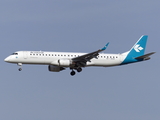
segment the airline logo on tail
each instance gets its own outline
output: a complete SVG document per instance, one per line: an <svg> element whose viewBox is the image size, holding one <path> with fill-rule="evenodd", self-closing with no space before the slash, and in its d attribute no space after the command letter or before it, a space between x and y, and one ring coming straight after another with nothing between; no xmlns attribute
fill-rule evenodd
<svg viewBox="0 0 160 120"><path fill-rule="evenodd" d="M141 47L138 43L136 46L135 44L134 50L137 52L139 52L145 48Z"/></svg>

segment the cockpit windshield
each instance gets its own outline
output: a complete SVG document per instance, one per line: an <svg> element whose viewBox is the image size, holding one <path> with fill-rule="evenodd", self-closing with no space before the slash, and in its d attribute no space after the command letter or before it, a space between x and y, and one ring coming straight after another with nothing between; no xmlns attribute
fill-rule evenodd
<svg viewBox="0 0 160 120"><path fill-rule="evenodd" d="M13 53L10 55L18 55L18 53Z"/></svg>

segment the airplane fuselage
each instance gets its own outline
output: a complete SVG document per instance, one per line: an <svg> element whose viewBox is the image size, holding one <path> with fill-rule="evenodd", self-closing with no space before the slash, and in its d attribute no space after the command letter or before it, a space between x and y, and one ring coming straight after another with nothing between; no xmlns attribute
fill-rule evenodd
<svg viewBox="0 0 160 120"><path fill-rule="evenodd" d="M74 58L83 55L87 53L80 53L62 52L52 52L34 51L19 51L14 53L5 59L6 62L14 63L31 64L49 65L58 65L57 61L60 60L70 60L68 61L72 62L72 58ZM96 57L98 58L94 58L86 63L86 66L103 66L101 67L115 66L121 64L124 59L124 56L120 54L100 54ZM65 65L61 67L70 67L71 63L70 65Z"/></svg>
<svg viewBox="0 0 160 120"><path fill-rule="evenodd" d="M9 56L4 60L5 62L14 63L18 64L20 66L19 71L23 70L22 69L21 67L22 65L23 64L33 64L48 65L48 70L54 72L59 72L67 68L69 68L72 70L70 74L73 76L74 74L75 76L75 69L77 72L81 72L82 71L82 67L95 66L103 67L107 67L121 65L148 60L151 58L149 56L155 53L155 52L144 54L148 36L144 35L135 43L135 44L130 50L121 54L100 54L100 52L104 51L107 47L109 43L106 44L103 48L93 52L89 53L83 53L63 52L53 52L33 51L20 51L16 52Z"/></svg>

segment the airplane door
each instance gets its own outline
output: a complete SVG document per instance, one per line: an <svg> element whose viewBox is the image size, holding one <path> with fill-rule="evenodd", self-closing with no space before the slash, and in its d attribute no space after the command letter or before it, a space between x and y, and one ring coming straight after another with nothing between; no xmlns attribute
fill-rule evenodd
<svg viewBox="0 0 160 120"><path fill-rule="evenodd" d="M120 61L121 63L124 59L124 56L120 54L119 53Z"/></svg>
<svg viewBox="0 0 160 120"><path fill-rule="evenodd" d="M28 57L28 52L24 51L23 54L24 59L27 59Z"/></svg>
<svg viewBox="0 0 160 120"><path fill-rule="evenodd" d="M126 55L119 54L121 55L119 55L120 57L120 61L123 62L126 57Z"/></svg>

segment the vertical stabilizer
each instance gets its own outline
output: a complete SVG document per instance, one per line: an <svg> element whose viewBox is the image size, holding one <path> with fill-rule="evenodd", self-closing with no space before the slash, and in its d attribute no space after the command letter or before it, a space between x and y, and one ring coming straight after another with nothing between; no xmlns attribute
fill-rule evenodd
<svg viewBox="0 0 160 120"><path fill-rule="evenodd" d="M129 52L128 50L127 54L125 53L123 53L127 55L126 56L123 62L121 63L124 64L135 62L139 62L137 61L139 60L135 59L134 58L144 55L147 41L148 36L146 35L145 35L141 36L141 37L130 50Z"/></svg>

